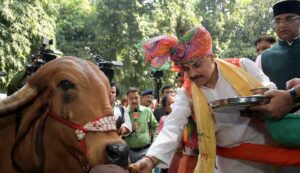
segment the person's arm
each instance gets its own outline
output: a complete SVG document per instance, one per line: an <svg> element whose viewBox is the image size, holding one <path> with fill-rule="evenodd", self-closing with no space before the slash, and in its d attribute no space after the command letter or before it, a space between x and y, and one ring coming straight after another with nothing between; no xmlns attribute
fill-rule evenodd
<svg viewBox="0 0 300 173"><path fill-rule="evenodd" d="M261 55L262 54L258 55L255 61L255 63L256 67L262 71L263 71L261 61Z"/></svg>
<svg viewBox="0 0 300 173"><path fill-rule="evenodd" d="M130 134L132 131L132 124L129 116L128 111L127 109L123 107L124 111L124 123L122 124L120 129L121 129L120 133L122 136L126 136Z"/></svg>
<svg viewBox="0 0 300 173"><path fill-rule="evenodd" d="M275 117L280 117L284 116L291 110L295 103L294 100L300 96L300 79L293 79L287 82L287 88L290 90L271 90L266 92L264 96L270 97L270 101L268 104L257 106L252 107L251 109L264 112L269 115Z"/></svg>
<svg viewBox="0 0 300 173"><path fill-rule="evenodd" d="M150 170L157 165L158 167L167 168L170 164L179 142L180 142L183 129L184 125L187 124L191 111L188 97L183 89L178 89L177 92L176 99L175 103L171 105L172 111L165 119L164 127L155 140L149 149L145 157L133 165L141 168L141 172L146 171L146 172Z"/></svg>
<svg viewBox="0 0 300 173"><path fill-rule="evenodd" d="M150 123L149 121L151 127L151 131L152 141L153 141L155 140L157 135L158 123L152 111L150 111L149 115L150 121Z"/></svg>
<svg viewBox="0 0 300 173"><path fill-rule="evenodd" d="M276 85L272 82L270 81L269 77L266 76L261 69L257 68L257 67L253 61L247 58L241 58L240 61L241 67L246 71L252 75L266 87L272 89L277 89Z"/></svg>

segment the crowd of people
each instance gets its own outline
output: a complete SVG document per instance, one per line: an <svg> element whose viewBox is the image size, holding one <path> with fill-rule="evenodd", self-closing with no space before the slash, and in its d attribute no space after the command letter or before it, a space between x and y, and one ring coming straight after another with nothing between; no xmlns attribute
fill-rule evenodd
<svg viewBox="0 0 300 173"><path fill-rule="evenodd" d="M258 123L256 118L242 116L238 113L218 112L210 109L208 103L217 100L242 96L252 96L251 89L265 87L271 88L266 93L260 93L270 98L270 102L263 105L251 107L252 111L258 111L263 115L267 115L272 118L283 118L288 114L292 116L298 111L292 109L300 96L299 45L300 9L300 0L285 0L274 4L273 9L275 30L278 37L278 43L273 37L263 36L255 41L257 56L256 64L241 57L235 65L216 57L212 50L212 39L209 32L202 26L191 29L178 41L174 37L160 36L150 39L144 46L146 56L154 58L165 56L164 53L168 54L177 68L184 72L184 85L176 91L175 101L171 106L171 111L163 120L163 127L143 158L134 164L141 173L150 173L154 167L167 168L172 171L174 166L185 167L181 172L214 173L267 173L271 172L286 173L295 173L300 171L300 163L296 161L299 157L288 157L289 152L299 152L298 148L293 150L275 145L265 127ZM176 160L178 147L182 150L183 155L187 155L192 158L182 164ZM284 151L278 156L278 150ZM181 140L185 141L180 148ZM188 122L194 122L193 126ZM258 119L263 123L263 119Z"/></svg>

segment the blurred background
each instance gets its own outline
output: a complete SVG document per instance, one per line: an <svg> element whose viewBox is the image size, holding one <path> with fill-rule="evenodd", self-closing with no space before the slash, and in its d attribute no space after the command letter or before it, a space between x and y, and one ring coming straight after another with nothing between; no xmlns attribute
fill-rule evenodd
<svg viewBox="0 0 300 173"><path fill-rule="evenodd" d="M39 49L43 36L53 40L52 49L57 49L65 55L72 55L96 62L102 59L109 61L118 61L123 63L122 67L113 68L115 72L114 79L122 91L126 91L129 86L142 86L141 91L145 88L154 88L153 80L148 80L151 76L150 65L145 63L142 47L143 42L154 36L166 34L181 37L190 27L202 25L209 30L213 38L214 53L220 58L239 57L255 58L255 51L254 40L261 35L266 34L275 36L272 27L272 12L271 8L276 0L158 0L13 0L1 0L0 9L0 70L6 73L6 77L0 77L0 91L5 93L8 82L17 72L25 68L33 54ZM162 83L174 83L176 73L169 72L163 75Z"/></svg>

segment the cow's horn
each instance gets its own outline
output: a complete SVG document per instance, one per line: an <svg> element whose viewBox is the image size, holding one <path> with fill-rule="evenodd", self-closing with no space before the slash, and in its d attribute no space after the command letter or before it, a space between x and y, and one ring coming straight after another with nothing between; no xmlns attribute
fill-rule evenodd
<svg viewBox="0 0 300 173"><path fill-rule="evenodd" d="M5 115L3 115L3 114L14 111L24 105L28 102L32 100L37 94L37 89L33 88L28 85L26 85L22 87L22 88L12 95L0 100L0 118Z"/></svg>

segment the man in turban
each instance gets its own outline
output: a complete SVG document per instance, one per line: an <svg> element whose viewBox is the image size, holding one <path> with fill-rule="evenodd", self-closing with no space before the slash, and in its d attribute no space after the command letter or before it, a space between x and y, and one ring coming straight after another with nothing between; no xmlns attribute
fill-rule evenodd
<svg viewBox="0 0 300 173"><path fill-rule="evenodd" d="M269 77L271 81L275 83L278 89L286 89L286 82L292 79L300 76L300 39L299 35L300 29L300 0L285 0L277 3L273 6L274 24L275 30L279 39L277 43L269 49L268 49L261 54L261 62L257 62L259 64L261 63L261 68L265 74Z"/></svg>
<svg viewBox="0 0 300 173"><path fill-rule="evenodd" d="M272 166L268 164L244 160L228 158L217 155L217 147L228 148L234 147L243 144L267 144L265 133L260 128L251 118L242 116L237 113L230 114L211 111L207 103L217 100L241 96L249 96L253 94L249 90L260 87L269 87L274 86L266 77L258 78L264 74L250 74L238 67L215 57L212 51L212 40L209 32L203 27L192 28L179 42L175 37L162 36L151 39L144 46L145 53L148 60L152 58L163 57L169 56L176 66L187 74L187 78L185 80L184 87L177 89L176 101L172 106L172 111L165 121L164 127L148 151L145 157L132 166L139 167L142 173L149 172L155 166L165 168L169 166L178 143L180 140L184 125L187 124L190 115L197 124L198 142L198 159L194 171L196 173L212 173L216 172L225 173L264 173L271 172ZM253 73L261 73L261 70L252 70ZM254 61L250 68L256 69ZM252 76L258 76L257 79Z"/></svg>

